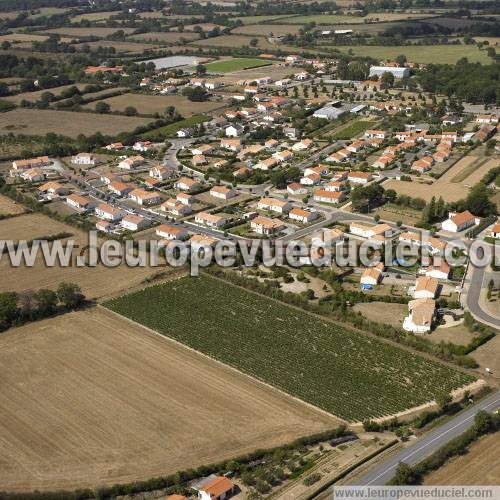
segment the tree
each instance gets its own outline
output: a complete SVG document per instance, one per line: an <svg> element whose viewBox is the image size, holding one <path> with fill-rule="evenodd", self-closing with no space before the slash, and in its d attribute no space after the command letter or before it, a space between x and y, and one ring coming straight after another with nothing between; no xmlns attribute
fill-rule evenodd
<svg viewBox="0 0 500 500"><path fill-rule="evenodd" d="M403 462L400 462L397 467L393 479L387 484L404 485L409 485L418 484L419 480L418 474L414 471L412 467L407 464Z"/></svg>
<svg viewBox="0 0 500 500"><path fill-rule="evenodd" d="M395 79L394 75L390 72L384 72L382 75L381 80L382 84L386 87L392 87L394 84Z"/></svg>
<svg viewBox="0 0 500 500"><path fill-rule="evenodd" d="M196 102L200 102L205 101L208 99L208 93L203 88L199 87L185 87L182 92L183 95L187 97L190 101Z"/></svg>
<svg viewBox="0 0 500 500"><path fill-rule="evenodd" d="M448 405L452 402L452 398L450 394L448 393L442 393L436 397L436 402L441 410L445 412L448 407Z"/></svg>
<svg viewBox="0 0 500 500"><path fill-rule="evenodd" d="M0 82L0 96L6 96L10 94L8 85L4 82Z"/></svg>
<svg viewBox="0 0 500 500"><path fill-rule="evenodd" d="M84 297L79 286L75 284L71 283L66 283L62 282L58 287L57 292L57 296L60 302L64 304L67 309L73 309L81 305L84 301Z"/></svg>
<svg viewBox="0 0 500 500"><path fill-rule="evenodd" d="M468 210L475 215L480 216L486 216L496 214L496 206L490 199L491 193L488 187L484 183L479 183L471 189L465 201L465 205Z"/></svg>
<svg viewBox="0 0 500 500"><path fill-rule="evenodd" d="M258 39L256 38L252 38L249 43L251 47L256 47L258 44Z"/></svg>
<svg viewBox="0 0 500 500"><path fill-rule="evenodd" d="M133 116L137 115L137 110L135 107L131 106L127 106L124 111L124 114L128 116Z"/></svg>
<svg viewBox="0 0 500 500"><path fill-rule="evenodd" d="M17 309L17 295L13 292L4 292L0 294L0 326L6 327L16 318L18 310Z"/></svg>
<svg viewBox="0 0 500 500"><path fill-rule="evenodd" d="M207 70L205 66L201 64L198 64L196 67L196 74L199 75L203 75L205 74Z"/></svg>
<svg viewBox="0 0 500 500"><path fill-rule="evenodd" d="M395 61L400 65L398 66L403 66L406 64L407 60L406 56L403 54L396 56Z"/></svg>
<svg viewBox="0 0 500 500"><path fill-rule="evenodd" d="M104 102L98 102L95 107L95 110L97 113L104 114L109 112L111 108L110 109L110 105Z"/></svg>
<svg viewBox="0 0 500 500"><path fill-rule="evenodd" d="M54 291L47 289L41 289L36 292L35 297L37 301L38 312L41 317L46 317L51 315L55 312L58 300L57 295Z"/></svg>
<svg viewBox="0 0 500 500"><path fill-rule="evenodd" d="M396 191L393 189L389 189L385 191L385 198L389 203L393 203L396 201L397 195Z"/></svg>

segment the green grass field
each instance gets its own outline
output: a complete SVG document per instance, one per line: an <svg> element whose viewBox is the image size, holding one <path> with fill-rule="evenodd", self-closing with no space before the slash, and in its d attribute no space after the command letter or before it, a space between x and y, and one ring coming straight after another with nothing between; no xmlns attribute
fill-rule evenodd
<svg viewBox="0 0 500 500"><path fill-rule="evenodd" d="M395 413L424 403L443 393L471 382L473 378L453 370L446 366L358 333L208 276L186 277L111 300L103 304L112 310L285 391L346 420L356 421Z"/></svg>
<svg viewBox="0 0 500 500"><path fill-rule="evenodd" d="M351 139L371 128L377 122L371 121L363 120L359 120L352 123L345 128L332 135L334 139Z"/></svg>
<svg viewBox="0 0 500 500"><path fill-rule="evenodd" d="M160 140L166 137L173 136L176 132L182 128L187 128L210 120L211 118L205 115L193 115L193 116L177 122L140 134L142 138L150 140Z"/></svg>
<svg viewBox="0 0 500 500"><path fill-rule="evenodd" d="M82 14L76 16L71 19L71 22L80 22L81 20L96 21L100 21L108 19L111 16L119 13L121 11L110 11L106 12L97 12Z"/></svg>
<svg viewBox="0 0 500 500"><path fill-rule="evenodd" d="M480 51L475 45L435 45L433 46L332 46L331 49L337 49L343 52L348 52L350 49L354 55L371 57L377 59L393 59L399 55L404 54L410 62L429 64L429 63L454 64L461 58L466 57L471 62L480 62L484 64L492 64L492 59L488 57L484 51Z"/></svg>
<svg viewBox="0 0 500 500"><path fill-rule="evenodd" d="M218 73L222 73L236 71L258 67L270 65L272 63L263 59L251 58L237 58L233 59L230 59L213 62L206 65L207 72Z"/></svg>

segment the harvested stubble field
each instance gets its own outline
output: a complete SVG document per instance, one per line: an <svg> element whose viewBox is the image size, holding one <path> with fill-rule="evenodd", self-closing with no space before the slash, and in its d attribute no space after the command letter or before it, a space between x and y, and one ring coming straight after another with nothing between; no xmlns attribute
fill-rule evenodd
<svg viewBox="0 0 500 500"><path fill-rule="evenodd" d="M424 480L424 485L500 485L500 460L498 452L500 448L500 431L483 437L478 441L473 443L466 454L454 458L437 470L430 473Z"/></svg>
<svg viewBox="0 0 500 500"><path fill-rule="evenodd" d="M0 234L2 239L12 240L16 242L20 240L32 240L38 238L50 236L65 232L70 233L75 233L75 229L67 225L47 217L47 216L37 213L29 213L18 217L5 219L0 221ZM2 199L7 201L5 203L13 203L9 198L2 196ZM23 207L20 205L14 205L14 207Z"/></svg>
<svg viewBox="0 0 500 500"><path fill-rule="evenodd" d="M233 34L265 36L271 36L271 32L275 36L283 36L289 34L298 34L301 28L301 25L295 25L291 24L287 25L259 24L250 24L252 25L247 25L236 28L232 31Z"/></svg>
<svg viewBox="0 0 500 500"><path fill-rule="evenodd" d="M223 35L216 37L208 38L201 40L190 42L189 46L210 47L228 47L232 48L239 47L249 47L252 36L236 35ZM257 40L257 48L264 49L276 49L276 45L272 44L262 37L258 37Z"/></svg>
<svg viewBox="0 0 500 500"><path fill-rule="evenodd" d="M106 12L92 12L84 14L80 14L71 18L71 22L79 22L83 20L93 21L95 22L105 20L112 16L120 13L120 11L110 11Z"/></svg>
<svg viewBox="0 0 500 500"><path fill-rule="evenodd" d="M74 265L63 267L57 264L53 268L45 265L41 251L33 267L28 267L24 263L17 267L13 267L5 253L0 260L0 273L2 277L0 284L0 292L11 291L21 292L32 289L37 289L45 287L55 289L61 281L78 283L88 299L97 299L107 298L125 290L129 290L140 285L145 279L158 271L169 270L165 268L137 267L130 267L123 265L116 267L106 267L101 264L95 267L78 267ZM74 249L72 253L72 264L74 264L81 248L88 244L87 234L77 229L54 220L41 214L25 214L17 217L0 220L0 238L16 241L21 240L28 240L55 235L63 232L73 234L69 239L74 240L79 247Z"/></svg>
<svg viewBox="0 0 500 500"><path fill-rule="evenodd" d="M53 33L77 38L82 37L96 36L99 37L105 37L114 33L120 30L127 34L134 33L134 28L130 28L122 27L119 28L97 27L79 28L81 27L61 27L59 28L51 29L39 33Z"/></svg>
<svg viewBox="0 0 500 500"><path fill-rule="evenodd" d="M290 68L273 64L274 65L250 69L247 70L235 71L220 76L216 79L227 85L231 85L241 80L246 80L251 81L252 79L259 78L266 76L270 76L274 80L279 80L291 74Z"/></svg>
<svg viewBox="0 0 500 500"><path fill-rule="evenodd" d="M160 47L158 44L154 45L144 43L129 41L123 41L97 40L99 41L88 42L78 43L73 46L78 50L84 50L84 47L88 46L91 50L95 50L101 47L106 48L113 48L118 53L137 53L141 54L145 50L151 50Z"/></svg>
<svg viewBox="0 0 500 500"><path fill-rule="evenodd" d="M105 99L100 102L105 102L110 105L112 111L123 111L126 107L131 106L135 107L140 114L152 114L158 112L162 116L167 106L174 106L179 113L185 117L189 117L195 114L211 112L224 106L222 103L210 101L200 102L193 102L183 96L171 95L164 96L158 95L132 94L125 94ZM96 101L84 106L84 108L95 109Z"/></svg>
<svg viewBox="0 0 500 500"><path fill-rule="evenodd" d="M0 195L0 216L11 215L16 215L25 212L25 208L21 205L15 202L9 198L3 195Z"/></svg>
<svg viewBox="0 0 500 500"><path fill-rule="evenodd" d="M281 389L343 419L357 421L368 418L394 414L430 401L437 395L472 382L472 378L438 363L425 359L314 316L208 276L198 277L186 277L167 284L155 286L109 301L105 305L115 311L225 363Z"/></svg>
<svg viewBox="0 0 500 500"><path fill-rule="evenodd" d="M149 42L149 41L153 42L170 43L174 44L184 39L185 40L190 41L199 39L199 35L195 33L189 32L149 32L129 36L128 39L132 40L136 40Z"/></svg>
<svg viewBox="0 0 500 500"><path fill-rule="evenodd" d="M12 43L21 42L32 42L36 41L41 42L46 41L49 37L47 36L31 34L17 33L10 33L12 34L0 35L0 43L7 41ZM1 13L0 16L1 19Z"/></svg>
<svg viewBox="0 0 500 500"><path fill-rule="evenodd" d="M136 128L150 123L152 119L144 118L90 113L63 111L31 109L27 108L18 108L11 111L0 114L0 134L14 133L28 135L44 135L49 132L75 138L80 134L90 136L99 131L103 134L115 136L118 132L132 131Z"/></svg>
<svg viewBox="0 0 500 500"><path fill-rule="evenodd" d="M78 83L74 84L66 85L49 89L40 90L32 92L26 92L18 94L11 96L7 96L2 98L3 100L7 100L16 104L20 104L24 100L35 102L39 100L42 94L46 92L50 92L55 96L59 96L63 91L74 86L81 90L85 88L89 84L83 84Z"/></svg>
<svg viewBox="0 0 500 500"><path fill-rule="evenodd" d="M412 19L427 18L435 16L434 14L410 13L406 13L402 12L398 13L373 13L364 17L347 15L337 15L333 14L329 15L322 14L316 15L312 15L296 16L279 20L274 22L278 23L303 24L314 22L318 25L335 24L359 24L383 22L402 21Z"/></svg>
<svg viewBox="0 0 500 500"><path fill-rule="evenodd" d="M429 202L433 196L437 198L442 195L446 202L452 202L466 197L469 190L473 185L480 181L483 176L490 170L498 165L498 160L490 159L484 163L482 163L481 157L469 155L460 160L436 181L429 185L419 181L407 182L392 180L384 184L385 189L394 189L399 194L408 195L414 197L420 197ZM478 165L477 169L470 169L473 165Z"/></svg>
<svg viewBox="0 0 500 500"><path fill-rule="evenodd" d="M299 437L337 427L339 421L279 392L182 346L152 333L99 307L33 323L5 332L0 338L0 377L3 382L0 391L3 403L0 407L0 441L2 448L0 459L0 491L18 491L70 489L143 480L206 464L227 460L260 448L279 446Z"/></svg>

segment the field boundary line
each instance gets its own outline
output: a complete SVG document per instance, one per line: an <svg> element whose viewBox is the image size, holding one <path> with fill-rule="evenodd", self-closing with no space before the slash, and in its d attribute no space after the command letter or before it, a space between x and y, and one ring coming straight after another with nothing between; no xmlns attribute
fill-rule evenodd
<svg viewBox="0 0 500 500"><path fill-rule="evenodd" d="M97 306L120 318L124 319L132 324L141 328L163 339L189 351L210 360L255 382L282 395L287 397L302 405L305 405L312 409L322 413L327 416L338 420L338 424L345 424L349 429L350 427L360 423L354 422L349 422L334 414L320 408L314 405L288 393L260 379L255 377L217 359L210 356L187 345L170 337L127 317L120 314L108 308L101 304L97 304Z"/></svg>

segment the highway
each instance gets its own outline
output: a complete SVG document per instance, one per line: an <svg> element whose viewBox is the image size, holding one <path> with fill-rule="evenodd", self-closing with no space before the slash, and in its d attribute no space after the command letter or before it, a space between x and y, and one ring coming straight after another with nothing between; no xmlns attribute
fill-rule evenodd
<svg viewBox="0 0 500 500"><path fill-rule="evenodd" d="M434 452L451 440L464 432L473 424L474 416L481 410L486 410L492 412L500 408L500 391L497 391L491 395L461 412L437 428L432 430L404 449L391 456L359 477L353 480L350 484L361 485L384 485L393 477L397 466L400 462L404 462L410 465L415 465Z"/></svg>

